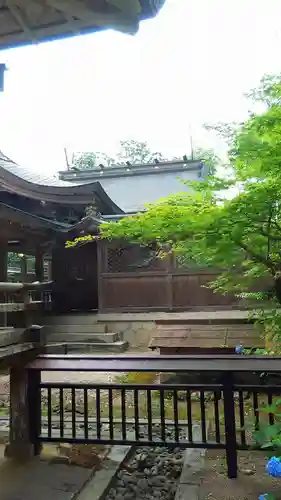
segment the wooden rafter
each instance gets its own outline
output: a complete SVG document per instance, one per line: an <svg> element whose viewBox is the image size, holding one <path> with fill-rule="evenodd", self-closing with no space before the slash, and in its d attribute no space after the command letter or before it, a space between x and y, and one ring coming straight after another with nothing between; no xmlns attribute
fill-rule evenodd
<svg viewBox="0 0 281 500"><path fill-rule="evenodd" d="M24 15L24 11L19 8L19 3L23 3L18 0L6 0L6 4L15 20L18 24L23 30L29 40L34 41L36 41L36 37L28 25L28 23Z"/></svg>
<svg viewBox="0 0 281 500"><path fill-rule="evenodd" d="M103 29L110 28L130 34L135 34L138 30L140 20L154 17L163 5L166 0L154 0L150 2L146 0L0 0L0 48L20 45L28 43L45 41L64 36L71 36L72 34L94 32Z"/></svg>

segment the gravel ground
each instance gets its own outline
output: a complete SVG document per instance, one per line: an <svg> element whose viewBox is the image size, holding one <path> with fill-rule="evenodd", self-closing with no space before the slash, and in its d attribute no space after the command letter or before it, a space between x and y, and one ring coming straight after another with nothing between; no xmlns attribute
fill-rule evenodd
<svg viewBox="0 0 281 500"><path fill-rule="evenodd" d="M124 465L118 474L115 483L109 492L105 500L152 500L160 498L163 500L174 500L184 461L184 451L179 448L157 447L147 447L143 448L137 448L133 455ZM159 434L159 426L155 426L153 430L153 434ZM185 439L185 432L181 431L181 439ZM166 432L172 432L167 427Z"/></svg>
<svg viewBox="0 0 281 500"><path fill-rule="evenodd" d="M107 495L106 500L152 500L156 498L161 498L161 500L173 500L175 496L177 488L177 480L179 480L183 463L183 452L177 448L174 450L160 447L158 448L148 448L138 449L134 456L118 474L116 482L114 486Z"/></svg>
<svg viewBox="0 0 281 500"><path fill-rule="evenodd" d="M265 466L267 458L267 454L260 451L243 451L238 453L238 460L239 470L237 479L228 479L227 475L225 453L214 450L208 450L206 457L204 470L202 474L202 484L200 488L200 500L257 500L262 493L271 492L276 500L281 500L281 481L268 476L265 471Z"/></svg>
<svg viewBox="0 0 281 500"><path fill-rule="evenodd" d="M105 383L112 382L116 376L116 373L98 372L42 372L42 382L65 382L88 383Z"/></svg>
<svg viewBox="0 0 281 500"><path fill-rule="evenodd" d="M96 383L104 383L111 382L116 377L116 373L100 372L57 372L42 372L42 381L47 382L61 382ZM0 376L0 395L4 395L9 393L9 376Z"/></svg>

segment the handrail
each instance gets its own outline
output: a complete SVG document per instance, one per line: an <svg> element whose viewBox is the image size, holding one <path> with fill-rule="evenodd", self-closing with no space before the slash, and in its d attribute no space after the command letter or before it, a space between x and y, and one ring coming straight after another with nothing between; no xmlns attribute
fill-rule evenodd
<svg viewBox="0 0 281 500"><path fill-rule="evenodd" d="M227 355L189 355L181 356L177 355L155 356L149 356L145 355L141 356L130 355L122 356L109 355L105 356L77 355L45 355L40 356L29 364L28 368L32 370L57 371L97 371L104 372L108 371L117 372L140 372L144 371L149 372L186 372L190 371L211 372L227 372L231 371L248 372L277 372L281 370L281 357L269 356L249 356Z"/></svg>

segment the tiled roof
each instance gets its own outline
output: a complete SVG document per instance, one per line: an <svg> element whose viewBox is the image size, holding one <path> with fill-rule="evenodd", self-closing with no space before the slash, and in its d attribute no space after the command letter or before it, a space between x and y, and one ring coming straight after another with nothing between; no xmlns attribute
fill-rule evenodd
<svg viewBox="0 0 281 500"><path fill-rule="evenodd" d="M114 214L122 213L122 209L112 201L98 181L80 182L68 182L51 175L43 175L20 166L16 163L0 152L0 186L5 190L19 194L19 195L51 202L61 203L86 205L98 199L105 214Z"/></svg>
<svg viewBox="0 0 281 500"><path fill-rule="evenodd" d="M71 180L75 182L78 180L98 181L112 201L125 212L134 212L143 210L146 205L179 192L187 191L188 189L184 181L197 181L204 180L208 174L208 168L199 161L187 160L174 160L176 161L163 162L141 165L118 165L107 167L102 170L98 169L79 171L70 170L70 171L59 172L60 178L66 180Z"/></svg>
<svg viewBox="0 0 281 500"><path fill-rule="evenodd" d="M101 185L111 199L125 212L134 212L143 210L147 204L152 203L176 193L188 190L187 186L180 180L184 181L201 180L198 176L198 171L183 172L177 171L160 173L156 175L148 175L129 177L111 178L103 178L99 181Z"/></svg>
<svg viewBox="0 0 281 500"><path fill-rule="evenodd" d="M65 187L83 184L85 184L80 182L79 183L60 180L58 177L59 176L42 174L38 172L22 167L13 161L5 155L0 151L0 166L12 174L28 182L39 185L44 186ZM1 175L0 177L0 183L1 181Z"/></svg>

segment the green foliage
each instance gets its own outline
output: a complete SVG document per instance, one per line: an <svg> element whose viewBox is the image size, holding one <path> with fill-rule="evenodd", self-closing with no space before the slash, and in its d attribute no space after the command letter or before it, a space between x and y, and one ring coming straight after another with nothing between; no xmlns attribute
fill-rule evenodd
<svg viewBox="0 0 281 500"><path fill-rule="evenodd" d="M97 152L86 152L75 154L73 158L73 166L81 170L90 169L99 169L100 164L104 165L105 167L116 164L123 164L128 161L132 164L141 164L153 162L156 158L160 161L164 161L165 159L161 153L152 151L146 142L133 140L125 140L120 142L120 147L116 157L111 157L105 153Z"/></svg>
<svg viewBox="0 0 281 500"><path fill-rule="evenodd" d="M264 449L269 449L275 453L273 454L280 456L281 454L281 400L279 397L272 405L262 406L259 410L260 413L266 415L266 419L262 419L259 425L259 429L254 431L253 437L257 445ZM269 425L268 421L268 415L274 416L274 423Z"/></svg>
<svg viewBox="0 0 281 500"><path fill-rule="evenodd" d="M99 169L99 165L102 164L105 166L108 166L114 163L114 159L104 153L94 152L84 152L82 153L78 153L74 154L73 159L73 165L75 169L83 170L92 169Z"/></svg>
<svg viewBox="0 0 281 500"><path fill-rule="evenodd" d="M201 147L197 148L193 151L193 159L202 161L206 167L208 167L209 176L210 175L214 175L216 171L218 166L222 163L220 159L215 153L213 149L209 149L199 148Z"/></svg>
<svg viewBox="0 0 281 500"><path fill-rule="evenodd" d="M93 241L96 240L96 236L92 235L88 234L90 235L80 236L82 237L77 237L73 240L67 240L65 243L65 248L70 249L68 248L73 248L79 245L85 244Z"/></svg>
<svg viewBox="0 0 281 500"><path fill-rule="evenodd" d="M116 378L116 382L120 384L153 384L158 381L156 380L159 378L159 374L152 372L129 372L131 373L126 373L117 377Z"/></svg>
<svg viewBox="0 0 281 500"><path fill-rule="evenodd" d="M21 258L20 254L12 252L8 252L8 257L7 259L8 267L20 267L21 265Z"/></svg>
<svg viewBox="0 0 281 500"><path fill-rule="evenodd" d="M278 104L281 99L281 77L263 80L260 87L250 96L263 103L264 111L259 114L251 113L248 119L240 125L219 128L227 135L231 165L229 175L222 178L212 174L206 181L188 183L189 191L171 196L147 207L147 211L132 217L126 218L117 223L110 223L102 227L102 236L109 239L118 238L140 243L157 242L160 252L173 251L178 256L183 264L193 262L203 267L207 266L222 270L218 278L210 285L216 292L225 293L231 290L238 294L248 292L250 287L254 287L262 281L277 284L281 267L281 206L280 202L281 184L281 108ZM276 292L279 302L281 302L281 294Z"/></svg>
<svg viewBox="0 0 281 500"><path fill-rule="evenodd" d="M153 152L150 148L147 142L143 141L138 141L131 139L133 140L128 140L120 141L120 150L117 154L117 163L125 163L128 161L133 164L139 164L152 163L156 158L160 161L164 161L165 159L161 152Z"/></svg>
<svg viewBox="0 0 281 500"><path fill-rule="evenodd" d="M267 346L265 350L265 354L270 354L281 355L281 312L279 308L267 309L261 309L254 311L255 317L255 324L259 327L261 332L264 337Z"/></svg>
<svg viewBox="0 0 281 500"><path fill-rule="evenodd" d="M120 141L120 147L115 157L111 157L105 153L97 152L86 152L74 154L73 163L74 168L82 170L89 169L99 169L100 164L104 165L105 167L116 164L124 164L129 161L132 164L140 164L153 163L155 159L161 161L165 161L167 160L161 152L153 152L146 141L128 140ZM219 162L219 158L217 157L212 149L197 148L193 153L193 158L202 160L205 165L209 167L209 171L213 174ZM179 157L174 157L176 161Z"/></svg>

